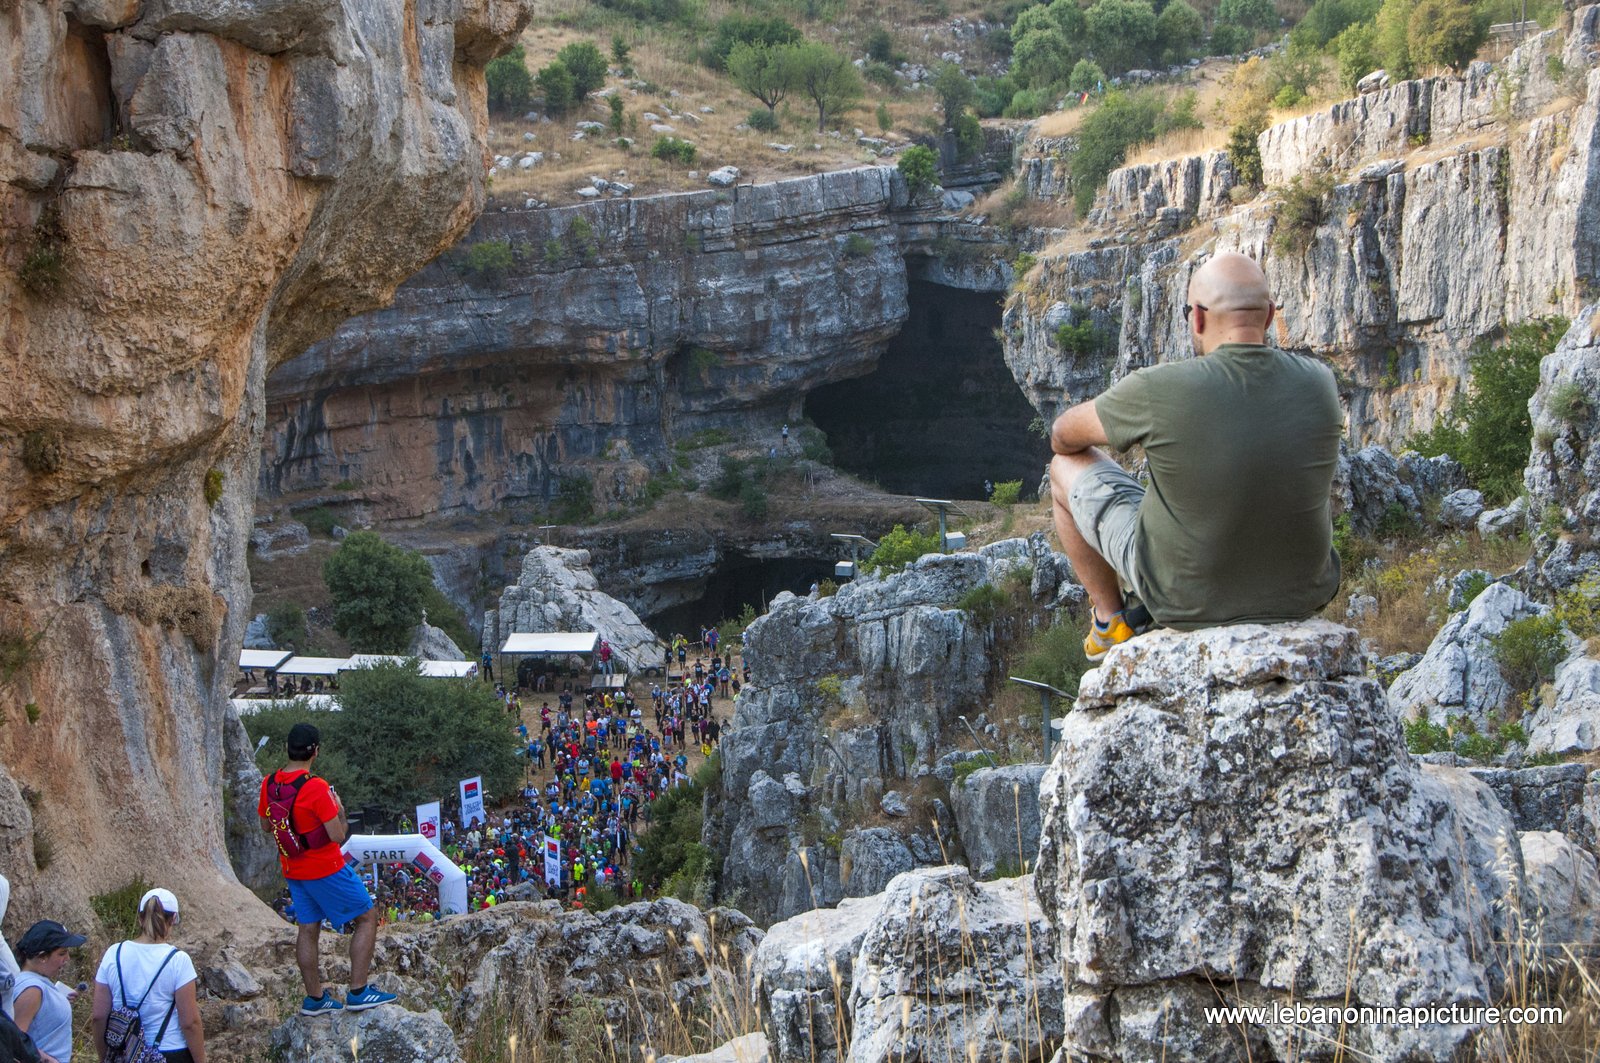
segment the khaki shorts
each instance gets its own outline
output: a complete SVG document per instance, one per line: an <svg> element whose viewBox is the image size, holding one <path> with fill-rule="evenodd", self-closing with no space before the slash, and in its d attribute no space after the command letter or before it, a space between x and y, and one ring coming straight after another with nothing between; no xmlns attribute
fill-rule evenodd
<svg viewBox="0 0 1600 1063"><path fill-rule="evenodd" d="M1069 491L1068 505L1078 529L1088 544L1110 564L1119 577L1124 588L1144 598L1137 582L1137 522L1139 506L1146 491L1138 481L1113 463L1101 461L1080 474Z"/></svg>

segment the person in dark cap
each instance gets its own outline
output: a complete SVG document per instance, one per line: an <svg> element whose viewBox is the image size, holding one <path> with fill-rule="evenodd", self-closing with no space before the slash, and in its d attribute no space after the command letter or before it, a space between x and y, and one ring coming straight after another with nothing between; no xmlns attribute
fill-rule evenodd
<svg viewBox="0 0 1600 1063"><path fill-rule="evenodd" d="M70 1063L73 1037L71 995L57 982L70 960L70 950L86 944L86 937L71 932L59 922L42 920L33 924L16 943L15 953L22 967L10 993L9 1003L17 1027L32 1038L44 1063Z"/></svg>
<svg viewBox="0 0 1600 1063"><path fill-rule="evenodd" d="M291 727L286 741L289 764L263 780L258 810L265 829L274 836L280 851L280 861L294 905L298 930L296 955L306 992L300 1014L314 1016L346 1009L356 1012L395 1001L396 995L381 991L367 980L375 943L378 914L362 881L347 865L340 847L350 834L348 820L342 801L327 782L311 774L312 765L320 752L321 732L311 723L301 722ZM352 923L349 990L343 1002L336 1000L321 980L318 953L322 920L337 928Z"/></svg>

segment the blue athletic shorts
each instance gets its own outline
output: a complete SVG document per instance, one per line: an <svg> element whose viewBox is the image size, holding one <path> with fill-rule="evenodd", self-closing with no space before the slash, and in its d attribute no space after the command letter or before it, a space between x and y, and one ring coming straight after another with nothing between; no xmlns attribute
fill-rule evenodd
<svg viewBox="0 0 1600 1063"><path fill-rule="evenodd" d="M325 919L335 928L340 928L370 910L373 904L365 885L349 866L345 866L333 874L320 879L308 880L288 879L287 883L294 905L297 923L303 925L319 923Z"/></svg>

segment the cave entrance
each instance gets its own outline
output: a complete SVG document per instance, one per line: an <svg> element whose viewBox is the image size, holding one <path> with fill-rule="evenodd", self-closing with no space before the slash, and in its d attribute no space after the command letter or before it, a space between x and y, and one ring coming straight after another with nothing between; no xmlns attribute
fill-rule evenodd
<svg viewBox="0 0 1600 1063"><path fill-rule="evenodd" d="M870 375L816 388L806 399L804 412L826 435L837 465L892 492L958 499L984 498L984 481L1022 480L1024 496L1032 498L1049 456L1048 444L1033 425L1037 417L1008 368L996 333L1001 323L1002 295L968 291L912 279L908 292L909 317Z"/></svg>
<svg viewBox="0 0 1600 1063"><path fill-rule="evenodd" d="M767 604L777 593L786 590L799 594L806 594L812 584L832 575L832 561L811 558L764 558L737 556L724 559L706 579L704 589L698 597L648 615L647 624L666 641L679 632L694 643L706 626L739 617L747 604L759 614L764 612Z"/></svg>

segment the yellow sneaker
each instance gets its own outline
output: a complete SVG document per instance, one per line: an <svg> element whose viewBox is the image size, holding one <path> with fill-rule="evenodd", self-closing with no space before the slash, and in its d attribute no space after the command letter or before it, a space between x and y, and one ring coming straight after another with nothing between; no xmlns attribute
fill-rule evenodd
<svg viewBox="0 0 1600 1063"><path fill-rule="evenodd" d="M1119 611L1103 627L1098 620L1092 620L1090 630L1084 640L1084 651L1087 659L1092 662L1096 662L1104 658L1111 648L1132 638L1136 633L1125 620L1124 613Z"/></svg>

